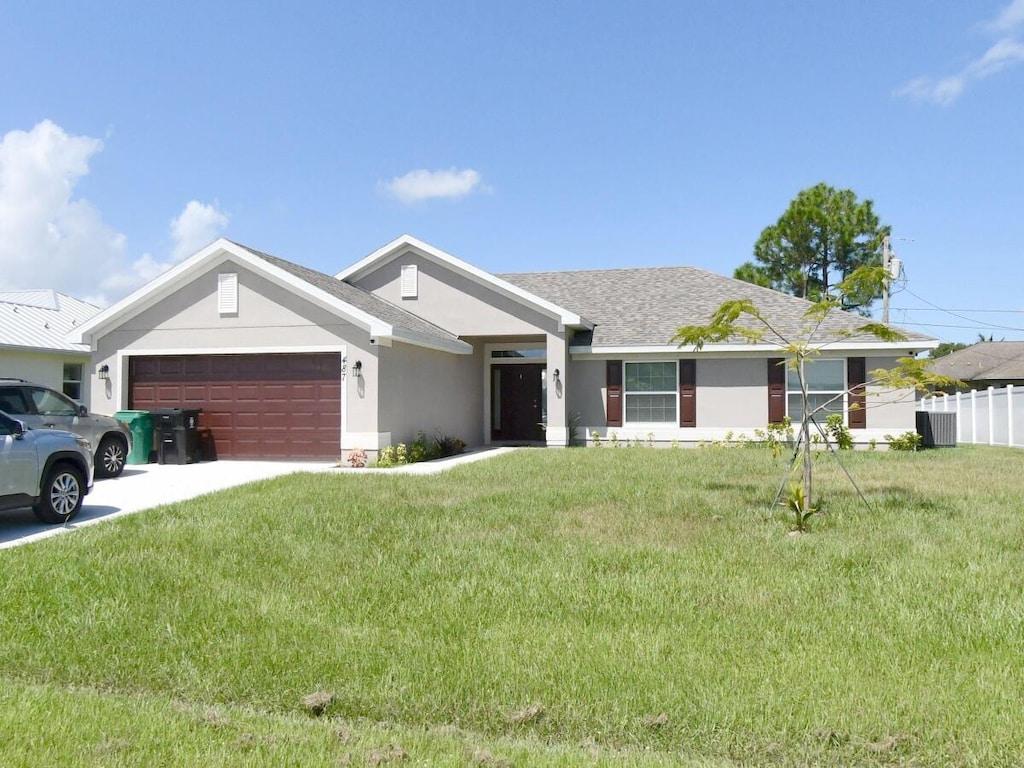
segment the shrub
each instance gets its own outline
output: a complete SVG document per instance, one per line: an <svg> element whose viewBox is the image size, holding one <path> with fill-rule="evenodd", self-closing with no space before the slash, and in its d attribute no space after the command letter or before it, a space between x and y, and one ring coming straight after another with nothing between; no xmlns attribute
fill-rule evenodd
<svg viewBox="0 0 1024 768"><path fill-rule="evenodd" d="M349 452L347 462L352 468L362 468L366 466L367 462L367 453L362 449L358 448Z"/></svg>
<svg viewBox="0 0 1024 768"><path fill-rule="evenodd" d="M890 450L903 451L917 451L921 444L921 437L917 432L909 431L897 436L887 434L882 437L888 442Z"/></svg>
<svg viewBox="0 0 1024 768"><path fill-rule="evenodd" d="M853 448L853 438L849 428L845 425L843 414L833 413L828 416L825 428L826 433L831 440L842 450L849 450Z"/></svg>

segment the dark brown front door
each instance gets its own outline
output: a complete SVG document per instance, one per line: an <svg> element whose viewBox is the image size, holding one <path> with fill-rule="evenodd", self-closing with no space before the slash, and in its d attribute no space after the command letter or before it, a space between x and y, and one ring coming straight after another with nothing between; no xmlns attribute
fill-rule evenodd
<svg viewBox="0 0 1024 768"><path fill-rule="evenodd" d="M492 441L544 441L542 424L544 416L543 409L545 365L541 364L518 364L514 365L493 365L491 369L491 386L492 404L491 411Z"/></svg>

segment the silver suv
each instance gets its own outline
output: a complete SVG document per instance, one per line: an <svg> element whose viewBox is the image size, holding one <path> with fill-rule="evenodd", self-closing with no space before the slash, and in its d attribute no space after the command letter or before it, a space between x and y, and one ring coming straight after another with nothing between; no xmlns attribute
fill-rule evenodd
<svg viewBox="0 0 1024 768"><path fill-rule="evenodd" d="M94 463L97 477L116 477L122 472L131 448L132 436L128 425L110 416L90 414L87 407L49 388L20 379L0 378L0 410L21 421L30 429L48 428L68 431L87 439L95 449Z"/></svg>
<svg viewBox="0 0 1024 768"><path fill-rule="evenodd" d="M19 508L31 506L41 522L53 524L65 523L77 515L81 508L84 498L92 489L94 465L91 446L86 439L68 432L50 429L28 430L23 423L0 411L0 510Z"/></svg>

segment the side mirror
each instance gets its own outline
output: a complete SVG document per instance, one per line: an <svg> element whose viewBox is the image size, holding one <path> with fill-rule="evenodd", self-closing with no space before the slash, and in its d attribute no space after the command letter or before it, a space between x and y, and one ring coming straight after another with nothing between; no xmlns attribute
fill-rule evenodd
<svg viewBox="0 0 1024 768"><path fill-rule="evenodd" d="M80 417L85 417L89 415L88 407L82 404L77 404L77 415Z"/></svg>
<svg viewBox="0 0 1024 768"><path fill-rule="evenodd" d="M27 429L24 422L16 419L10 419L13 423L12 432L14 439L18 440L23 439Z"/></svg>

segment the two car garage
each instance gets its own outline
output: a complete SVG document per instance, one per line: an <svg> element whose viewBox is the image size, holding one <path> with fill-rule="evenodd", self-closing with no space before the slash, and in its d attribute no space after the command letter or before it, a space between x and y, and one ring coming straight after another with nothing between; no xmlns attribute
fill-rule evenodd
<svg viewBox="0 0 1024 768"><path fill-rule="evenodd" d="M341 452L341 354L327 353L237 354L133 356L128 359L129 408L140 410L174 407L201 408L200 426L209 429L218 457L230 459L337 459Z"/></svg>

